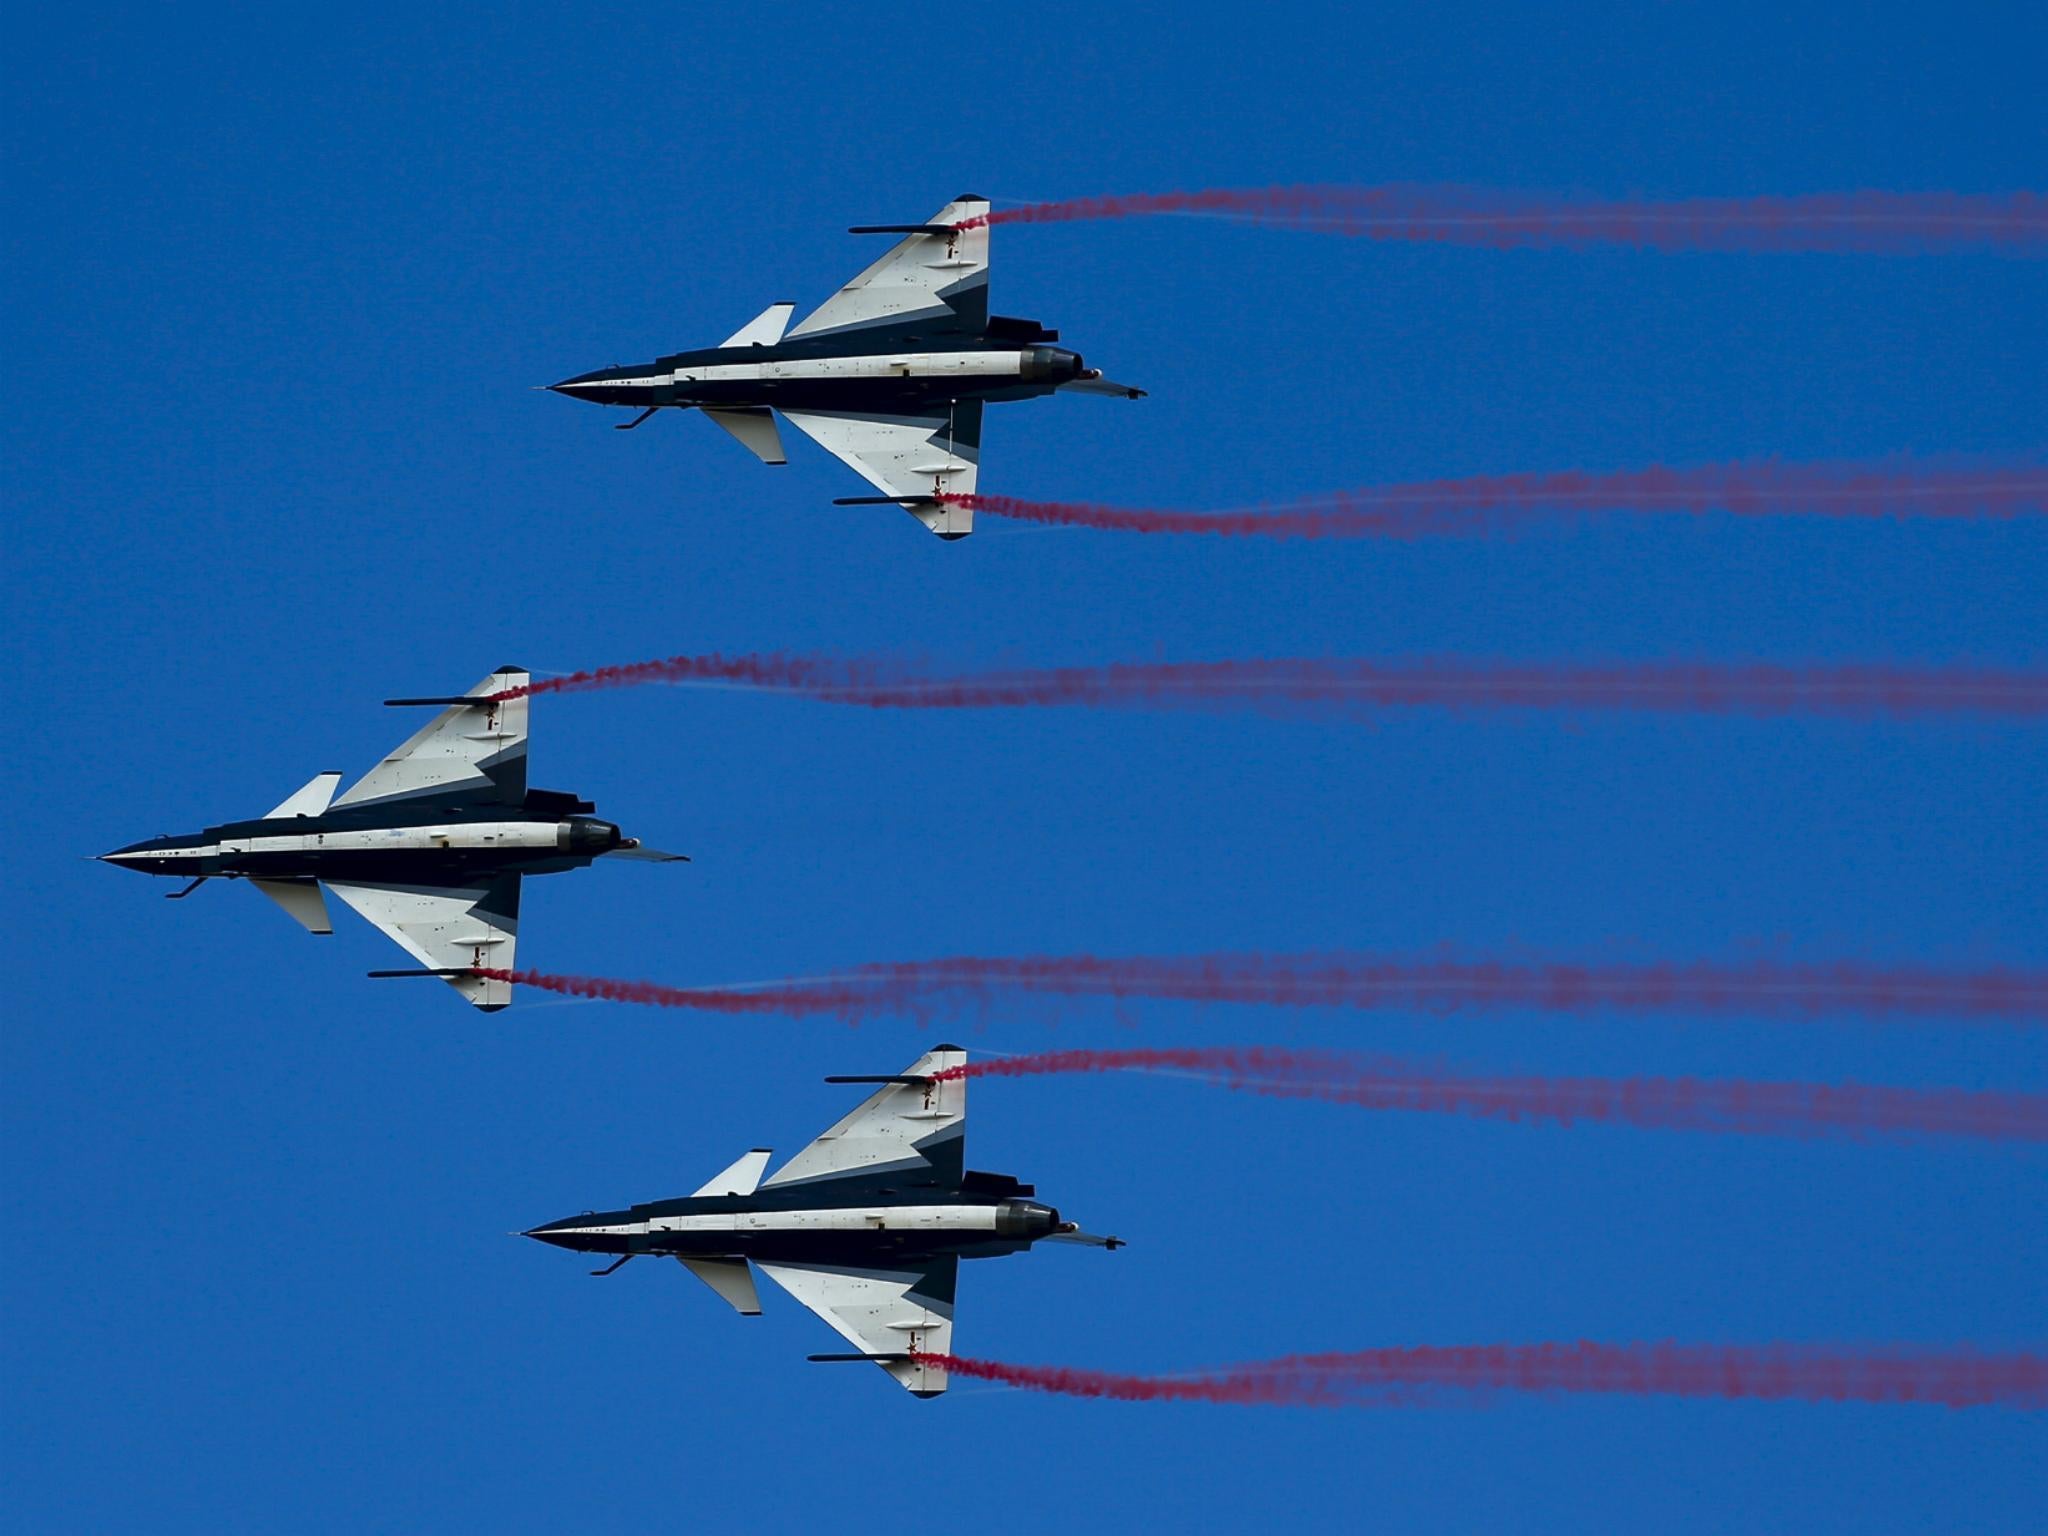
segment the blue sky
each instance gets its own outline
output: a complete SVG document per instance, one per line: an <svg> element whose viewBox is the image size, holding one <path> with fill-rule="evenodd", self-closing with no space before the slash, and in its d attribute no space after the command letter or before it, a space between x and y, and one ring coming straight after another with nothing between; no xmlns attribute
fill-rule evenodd
<svg viewBox="0 0 2048 1536"><path fill-rule="evenodd" d="M935 1510L992 1529L1358 1525L1404 1529L2027 1529L2048 1495L2043 1421L2011 1414L1571 1399L1363 1413L1114 1407L969 1388L923 1405L868 1372L805 1365L830 1335L784 1297L750 1322L656 1265L590 1281L574 1259L503 1234L565 1212L685 1192L753 1144L792 1152L847 1104L822 1074L895 1070L935 1034L556 1005L476 1017L438 987L363 980L393 955L359 922L313 941L246 889L211 887L189 902L74 855L266 808L321 768L364 769L409 728L380 698L463 687L502 661L555 670L714 646L905 652L961 664L1306 653L2048 662L2048 536L2038 522L1979 527L1651 524L1491 543L1260 547L1006 527L944 545L892 510L830 507L859 486L809 444L767 471L704 421L659 419L636 433L529 385L722 337L777 298L813 304L875 253L846 224L921 219L964 188L1006 199L1289 181L1443 180L1651 195L2038 186L2048 155L2037 6L1876 7L1838 23L1762 6L861 6L733 9L61 7L15 17L6 54L6 843L6 1500L22 1530L563 1530L670 1517L775 1530ZM531 885L521 958L541 967L708 982L944 953L1427 947L1624 959L1745 954L2040 965L2048 916L2047 747L2038 728L1392 716L1381 726L1101 713L878 716L735 694L649 689L536 704L533 771L696 863L604 868ZM1242 1100L1182 1082L1121 1079L978 1084L970 1161L1017 1174L1128 1251L1053 1250L963 1271L959 1348L1016 1360L1164 1371L1307 1349L1585 1337L2042 1343L2042 1154L1530 1129ZM1418 250L1164 218L995 232L996 309L1043 319L1147 400L1054 399L991 413L981 483L988 492L1212 507L1382 479L1741 458L2040 451L2048 304L2038 261ZM961 1025L969 1047L1232 1041L1411 1050L1478 1067L2048 1088L2038 1039L1978 1024L1351 1016L1137 1006Z"/></svg>

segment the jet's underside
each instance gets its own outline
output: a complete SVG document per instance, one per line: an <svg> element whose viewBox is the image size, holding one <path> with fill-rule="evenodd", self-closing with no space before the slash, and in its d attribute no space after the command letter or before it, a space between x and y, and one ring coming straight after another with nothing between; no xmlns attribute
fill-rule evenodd
<svg viewBox="0 0 2048 1536"><path fill-rule="evenodd" d="M509 872L542 873L584 867L619 842L615 826L583 819L464 816L449 808L410 812L424 818L406 825L389 811L374 819L360 815L329 822L314 818L230 824L186 837L150 840L104 855L106 861L156 874L217 877L302 878L447 885Z"/></svg>
<svg viewBox="0 0 2048 1536"><path fill-rule="evenodd" d="M781 349L737 348L678 355L655 363L603 369L551 386L557 392L597 403L630 407L771 408L922 415L950 400L1021 400L1049 394L1086 373L1079 355L1048 346L994 349L975 346L935 349L927 345L887 347L873 352L819 354L809 347L793 357L762 356Z"/></svg>
<svg viewBox="0 0 2048 1536"><path fill-rule="evenodd" d="M623 837L616 825L593 817L594 804L569 793L528 788L527 754L530 672L506 666L485 677L466 694L388 701L399 705L439 705L439 713L343 793L340 771L323 771L260 818L220 824L201 833L142 841L100 856L117 867L189 880L182 897L210 878L245 880L312 934L333 932L327 897L337 897L418 961L420 968L372 975L437 975L479 1009L502 1008L511 1000L511 982L481 971L509 972L515 965L522 877L581 868L605 856L667 863L676 859Z"/></svg>
<svg viewBox="0 0 2048 1536"><path fill-rule="evenodd" d="M569 397L642 411L628 429L664 408L697 408L768 465L788 462L778 423L786 423L846 464L880 494L839 499L842 504L895 503L944 540L972 532L984 406L1070 390L1135 398L1144 392L1105 381L1040 322L988 313L988 200L963 193L925 224L872 226L855 231L905 236L792 329L793 302L774 303L717 347L680 352L647 363L599 369L548 387Z"/></svg>
<svg viewBox="0 0 2048 1536"><path fill-rule="evenodd" d="M1018 1179L965 1169L966 1051L941 1044L897 1075L829 1080L882 1084L878 1090L765 1179L772 1151L754 1147L687 1197L574 1216L531 1229L525 1235L574 1252L616 1256L603 1275L640 1256L671 1256L735 1310L749 1317L761 1313L754 1266L828 1324L854 1351L811 1358L873 1362L918 1397L934 1397L946 1389L946 1370L938 1358L950 1353L959 1260L1015 1254L1047 1239L1114 1247L1118 1240L1083 1235Z"/></svg>
<svg viewBox="0 0 2048 1536"><path fill-rule="evenodd" d="M639 1211L588 1214L534 1229L527 1234L558 1246L591 1253L726 1257L818 1263L883 1265L949 1253L961 1257L998 1256L1021 1251L1058 1227L1058 1213L1034 1202L1012 1201L998 1204L905 1203L765 1209L694 1210L655 1215Z"/></svg>

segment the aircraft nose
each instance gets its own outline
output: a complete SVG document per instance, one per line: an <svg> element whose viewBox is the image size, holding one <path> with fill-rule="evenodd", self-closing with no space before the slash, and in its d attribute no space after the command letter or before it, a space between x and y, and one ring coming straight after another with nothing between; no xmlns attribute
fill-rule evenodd
<svg viewBox="0 0 2048 1536"><path fill-rule="evenodd" d="M147 841L128 845L97 856L98 860L119 866L147 871L148 864L158 856L156 845Z"/></svg>
<svg viewBox="0 0 2048 1536"><path fill-rule="evenodd" d="M573 1250L587 1246L587 1240L584 1234L576 1232L574 1228L587 1224L590 1218L569 1218L543 1224L519 1234L551 1245Z"/></svg>

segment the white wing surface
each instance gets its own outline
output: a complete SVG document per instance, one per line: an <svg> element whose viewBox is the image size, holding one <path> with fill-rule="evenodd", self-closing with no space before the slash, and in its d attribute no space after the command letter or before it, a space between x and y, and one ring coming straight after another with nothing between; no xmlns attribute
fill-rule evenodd
<svg viewBox="0 0 2048 1536"><path fill-rule="evenodd" d="M501 668L467 691L477 702L452 704L396 749L334 802L334 807L430 798L444 804L471 801L517 804L525 798L529 702L525 696L497 701L487 696L530 684L530 674L521 668Z"/></svg>
<svg viewBox="0 0 2048 1536"><path fill-rule="evenodd" d="M957 1256L945 1255L910 1269L839 1269L806 1265L763 1263L757 1266L786 1291L819 1316L863 1354L888 1356L915 1353L948 1354L951 1350ZM876 1362L916 1396L931 1397L946 1390L947 1378L944 1368L900 1357Z"/></svg>
<svg viewBox="0 0 2048 1536"><path fill-rule="evenodd" d="M787 333L792 338L880 328L977 333L985 328L988 317L989 228L985 225L963 231L948 227L989 213L988 200L964 194L944 206L925 226L934 232L909 234Z"/></svg>
<svg viewBox="0 0 2048 1536"><path fill-rule="evenodd" d="M787 420L889 497L898 500L933 532L953 538L972 531L973 509L935 501L939 493L972 496L977 485L983 402L974 399L950 405L944 415L871 417L839 412L785 411Z"/></svg>
<svg viewBox="0 0 2048 1536"><path fill-rule="evenodd" d="M508 873L479 888L398 887L331 882L329 889L429 969L514 968L521 876ZM444 978L476 1007L489 1011L505 1007L511 1002L512 988L509 982L467 975L453 975Z"/></svg>
<svg viewBox="0 0 2048 1536"><path fill-rule="evenodd" d="M841 1179L884 1177L895 1183L915 1183L933 1175L956 1188L964 1170L965 1079L943 1081L891 1083L873 1095L804 1148L763 1183L765 1189ZM919 1079L966 1063L967 1053L956 1047L944 1046L923 1055L901 1075Z"/></svg>

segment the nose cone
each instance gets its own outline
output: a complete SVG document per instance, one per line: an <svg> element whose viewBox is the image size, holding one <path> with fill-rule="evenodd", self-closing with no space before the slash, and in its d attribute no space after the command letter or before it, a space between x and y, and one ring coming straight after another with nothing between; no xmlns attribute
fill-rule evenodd
<svg viewBox="0 0 2048 1536"><path fill-rule="evenodd" d="M602 1224L602 1218L594 1213L585 1214L548 1223L526 1230L522 1235L551 1245L579 1252L595 1252L618 1246L617 1237L609 1238L590 1229Z"/></svg>
<svg viewBox="0 0 2048 1536"><path fill-rule="evenodd" d="M97 856L100 861L149 874L160 874L173 872L163 840L144 840Z"/></svg>
<svg viewBox="0 0 2048 1536"><path fill-rule="evenodd" d="M549 390L573 398L604 404L645 404L666 382L666 374L656 364L635 366L614 366L578 375L547 386Z"/></svg>

